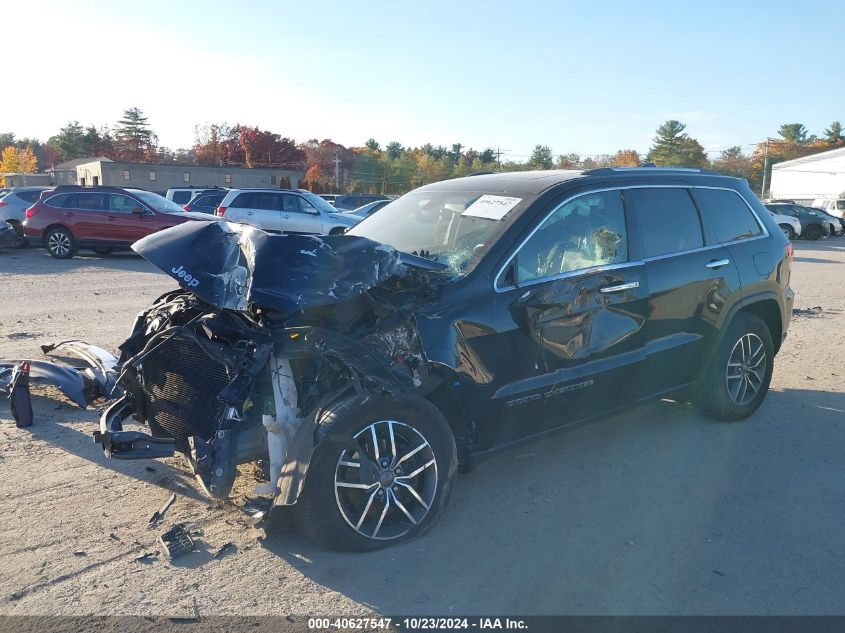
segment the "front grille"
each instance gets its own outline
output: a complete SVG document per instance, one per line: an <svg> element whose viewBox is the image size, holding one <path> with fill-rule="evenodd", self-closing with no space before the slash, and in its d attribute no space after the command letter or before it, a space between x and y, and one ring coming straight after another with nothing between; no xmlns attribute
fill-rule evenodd
<svg viewBox="0 0 845 633"><path fill-rule="evenodd" d="M218 427L225 406L216 397L231 380L227 367L211 357L199 344L188 338L173 336L144 359L141 367L148 414L148 423L153 436L174 438L177 451L189 453L188 437L197 436L207 441L212 438Z"/></svg>

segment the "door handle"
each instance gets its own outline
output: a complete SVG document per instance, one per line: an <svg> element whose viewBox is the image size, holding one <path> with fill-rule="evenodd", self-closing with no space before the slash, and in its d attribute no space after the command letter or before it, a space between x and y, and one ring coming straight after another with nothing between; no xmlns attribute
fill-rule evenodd
<svg viewBox="0 0 845 633"><path fill-rule="evenodd" d="M730 259L722 259L720 260L713 260L706 264L705 267L712 270L714 269L718 269L722 267L726 266L730 263Z"/></svg>
<svg viewBox="0 0 845 633"><path fill-rule="evenodd" d="M639 281L631 282L600 288L599 292L603 294L607 294L621 292L626 290L635 289L639 287Z"/></svg>
<svg viewBox="0 0 845 633"><path fill-rule="evenodd" d="M62 214L64 215L62 216L67 217L73 217L74 215L74 214L70 212L66 212Z"/></svg>

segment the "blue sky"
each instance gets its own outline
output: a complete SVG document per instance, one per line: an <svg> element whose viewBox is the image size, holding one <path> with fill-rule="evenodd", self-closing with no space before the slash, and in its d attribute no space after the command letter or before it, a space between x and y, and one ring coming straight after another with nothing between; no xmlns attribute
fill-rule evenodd
<svg viewBox="0 0 845 633"><path fill-rule="evenodd" d="M688 123L688 131L712 152L736 144L746 146L775 135L780 123L801 122L818 135L834 120L845 120L845 44L841 36L842 5L836 2L631 2L427 1L263 2L251 0L159 2L17 2L5 8L4 27L4 49L19 51L32 90L10 97L8 80L0 104L0 130L45 139L70 119L97 126L116 120L124 108L136 105L146 112L163 145L173 148L191 146L196 124L223 121L257 125L297 139L329 138L347 145L361 145L371 135L384 144L394 139L406 145L461 143L477 149L496 146L509 150L507 156L520 161L540 142L558 153L598 154L629 147L646 152L656 127L670 117ZM14 72L13 58L7 56L6 73Z"/></svg>

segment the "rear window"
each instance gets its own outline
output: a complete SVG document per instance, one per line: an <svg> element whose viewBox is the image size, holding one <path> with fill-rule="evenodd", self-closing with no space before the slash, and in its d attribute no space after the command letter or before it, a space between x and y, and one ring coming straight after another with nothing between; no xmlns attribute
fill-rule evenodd
<svg viewBox="0 0 845 633"><path fill-rule="evenodd" d="M16 194L18 197L27 202L34 203L38 200L41 194L41 190L34 191L30 191L20 192Z"/></svg>
<svg viewBox="0 0 845 633"><path fill-rule="evenodd" d="M190 191L175 191L172 196L172 201L177 204L183 205L189 202L192 197L194 192Z"/></svg>
<svg viewBox="0 0 845 633"><path fill-rule="evenodd" d="M722 243L745 239L761 235L763 232L756 219L748 206L738 194L732 191L715 189L701 189L697 188L692 190L692 195L699 210L713 228L718 241Z"/></svg>
<svg viewBox="0 0 845 633"><path fill-rule="evenodd" d="M683 188L626 189L625 199L633 208L641 237L642 257L646 258L686 251L703 247L703 236L699 216L687 190Z"/></svg>
<svg viewBox="0 0 845 633"><path fill-rule="evenodd" d="M198 196L193 202L193 206L202 206L206 207L213 206L215 207L218 206L224 197L225 195L216 194L212 195L202 195Z"/></svg>

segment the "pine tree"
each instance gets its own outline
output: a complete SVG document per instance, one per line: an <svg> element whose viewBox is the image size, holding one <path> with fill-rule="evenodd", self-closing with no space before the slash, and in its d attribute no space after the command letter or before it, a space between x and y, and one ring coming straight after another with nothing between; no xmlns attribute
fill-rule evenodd
<svg viewBox="0 0 845 633"><path fill-rule="evenodd" d="M833 121L828 129L824 131L826 141L832 144L837 144L841 142L845 142L845 135L843 135L843 129L842 124L838 121Z"/></svg>
<svg viewBox="0 0 845 633"><path fill-rule="evenodd" d="M157 141L157 137L149 126L147 118L139 108L133 107L124 111L123 118L118 121L115 131L115 142L117 151L120 157L137 162L141 162L154 154Z"/></svg>
<svg viewBox="0 0 845 633"><path fill-rule="evenodd" d="M551 149L546 145L540 145L536 145L528 162L529 166L535 169L551 169L554 163Z"/></svg>

